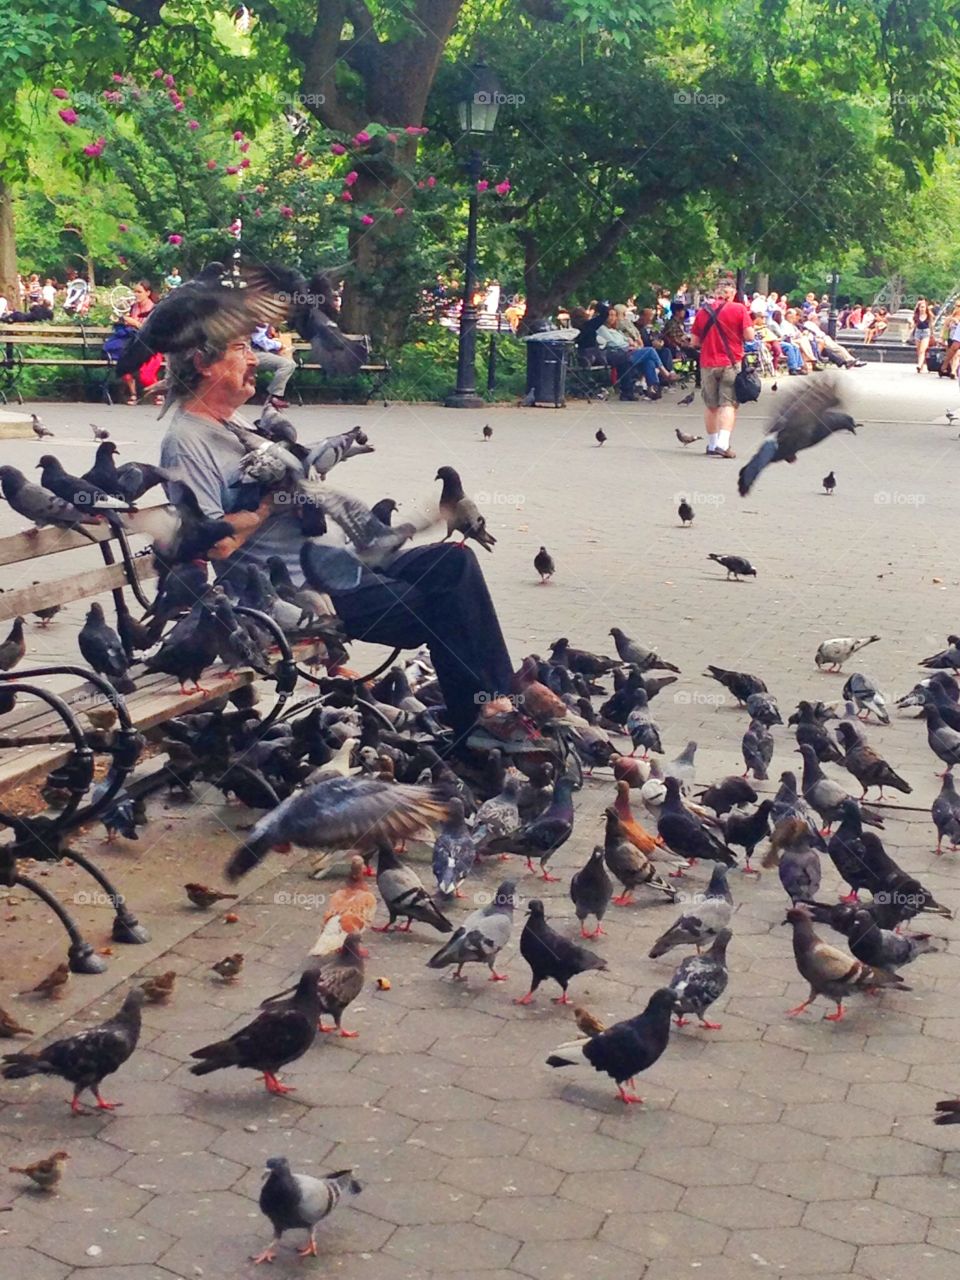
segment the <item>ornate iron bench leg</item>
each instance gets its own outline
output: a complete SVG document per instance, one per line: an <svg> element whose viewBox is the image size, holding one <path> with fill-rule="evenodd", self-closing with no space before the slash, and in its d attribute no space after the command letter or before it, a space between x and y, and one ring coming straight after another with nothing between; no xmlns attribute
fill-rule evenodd
<svg viewBox="0 0 960 1280"><path fill-rule="evenodd" d="M84 856L71 849L65 852L68 857L91 876L100 885L110 903L114 906L115 916L112 931L113 940L120 943L133 944L142 944L151 941L149 932L129 909L123 896L106 875Z"/></svg>
<svg viewBox="0 0 960 1280"><path fill-rule="evenodd" d="M30 878L20 874L14 874L12 878L3 881L12 885L20 885L44 902L54 913L64 927L70 939L68 954L69 967L72 972L80 974L93 974L102 973L108 968L103 958L97 955L92 945L83 938L74 920L66 910L47 889Z"/></svg>

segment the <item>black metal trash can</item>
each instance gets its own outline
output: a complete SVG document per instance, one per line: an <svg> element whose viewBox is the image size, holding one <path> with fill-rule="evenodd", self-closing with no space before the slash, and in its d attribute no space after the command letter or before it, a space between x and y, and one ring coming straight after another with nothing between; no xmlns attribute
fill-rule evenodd
<svg viewBox="0 0 960 1280"><path fill-rule="evenodd" d="M570 343L563 340L538 339L532 336L526 340L527 350L527 377L525 402L531 406L543 404L557 408L565 406L566 364Z"/></svg>

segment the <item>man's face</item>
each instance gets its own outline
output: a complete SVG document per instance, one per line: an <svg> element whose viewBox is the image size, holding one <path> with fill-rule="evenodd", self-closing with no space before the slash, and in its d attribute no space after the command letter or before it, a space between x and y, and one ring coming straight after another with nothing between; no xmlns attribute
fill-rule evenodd
<svg viewBox="0 0 960 1280"><path fill-rule="evenodd" d="M246 402L255 393L257 361L249 341L241 339L230 343L223 358L206 368L207 388L216 388L217 395L236 407Z"/></svg>
<svg viewBox="0 0 960 1280"><path fill-rule="evenodd" d="M728 302L732 302L736 296L736 285L730 281L721 286L719 295L722 300Z"/></svg>

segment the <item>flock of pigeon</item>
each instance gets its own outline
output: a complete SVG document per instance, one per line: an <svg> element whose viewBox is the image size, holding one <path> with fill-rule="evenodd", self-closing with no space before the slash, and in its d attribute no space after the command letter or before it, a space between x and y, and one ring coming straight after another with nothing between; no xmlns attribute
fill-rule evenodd
<svg viewBox="0 0 960 1280"><path fill-rule="evenodd" d="M514 1003L529 1005L544 982L556 984L562 1006L579 975L608 970L614 959L582 944L602 938L608 909L675 903L676 916L652 944L650 960L686 948L669 982L657 982L643 1010L606 1027L583 1005L572 1006L579 1035L548 1054L547 1068L609 1077L625 1105L641 1101L635 1080L667 1051L673 1024L717 1028L707 1015L728 987L726 954L736 931L731 871L758 876L753 857L780 877L796 966L810 993L789 1015L798 1016L821 996L833 1004L828 1021L843 1019L849 997L905 987L901 969L937 947L931 935L911 928L918 917L953 915L881 842L890 813L864 801L870 788L910 794L913 787L867 738L864 723L890 724L885 696L865 672L851 672L837 704L802 699L785 723L775 698L757 675L710 665L705 672L745 714L742 737L743 773L696 786L696 741L669 759L651 703L682 674L677 666L615 626L609 630L616 657L577 648L564 637L521 663L512 693L482 704L477 741L487 750L466 760L452 753L437 710L443 699L427 654L419 651L371 685L357 680L343 667L343 638L303 555L306 587L296 588L279 561L250 573L233 597L208 583L207 553L226 533L184 490L170 536L155 543L161 570L156 599L144 620L121 615L116 633L94 603L78 640L84 659L123 692L131 687L131 653L150 653L141 669L167 672L195 686L216 658L269 675L269 639L233 607L245 603L264 612L289 635L315 637L325 648L331 672L310 704L263 729L251 690L165 724L165 782L184 797L207 781L261 812L225 864L224 879L236 882L275 851L317 850L313 876L329 875L338 851L349 852L349 875L334 894L296 985L264 1000L253 1019L231 1036L193 1049L190 1072L201 1077L231 1068L258 1072L270 1094L287 1094L281 1071L310 1052L320 1031L352 1037L342 1018L366 986L366 941L375 932L432 930L442 941L424 950L424 967L464 982L469 965L485 967L492 983L506 980L498 965L524 914L516 945L529 971L529 990ZM333 519L368 565L381 564L429 521L394 526L388 498L371 509L322 483L337 462L371 449L359 428L311 446L300 445L289 421L267 412L256 435L241 432L246 477L254 486L293 486L316 507L317 525ZM101 437L93 466L84 476L69 476L52 453L40 458L40 487L11 467L0 467L0 488L10 506L35 524L80 529L102 520L119 521L165 474L142 463L116 467L116 447ZM2 1077L60 1076L72 1086L71 1110L88 1090L102 1111L115 1108L99 1089L137 1050L144 1001L169 1002L177 980L171 972L132 988L111 1020L38 1049L3 1054ZM960 638L950 635L946 649L922 661L928 673L896 705L920 710L930 751L944 767L931 815L939 840L960 846L960 805L951 770L960 760ZM315 1229L343 1197L362 1190L351 1169L312 1178L271 1157L259 1202L275 1236L254 1261L270 1262L285 1231L306 1229L305 1257L317 1254ZM526 874L554 883L574 827L584 771L612 773L601 841L570 875L569 894L581 936L576 941L550 923L544 898L521 895L519 874L500 879L501 863L518 857ZM816 404L795 397L739 480L745 494L764 467L853 424L823 383ZM490 551L496 541L452 468L440 467L439 521ZM838 671L878 635L827 639L815 653L816 668ZM134 839L147 814L122 792L103 819L108 835ZM61 1151L21 1171L46 1190L57 1185L67 1153ZM764 798L753 784L769 782L774 754L797 750L803 771L784 768ZM0 650L0 666L10 670L24 655L22 618ZM200 911L236 895L193 882L184 889ZM427 838L434 884L425 884L406 845ZM822 875L832 865L849 890L839 902L827 901ZM236 981L244 958L236 953L214 966L222 981ZM748 562L712 554L731 577L756 573ZM70 976L64 964L36 989L55 996ZM944 1101L937 1123L960 1123L960 1103ZM542 583L556 571L543 546L534 561ZM30 1033L0 1009L0 1036ZM110 708L90 717L109 743ZM457 900L472 893L475 908L461 916Z"/></svg>

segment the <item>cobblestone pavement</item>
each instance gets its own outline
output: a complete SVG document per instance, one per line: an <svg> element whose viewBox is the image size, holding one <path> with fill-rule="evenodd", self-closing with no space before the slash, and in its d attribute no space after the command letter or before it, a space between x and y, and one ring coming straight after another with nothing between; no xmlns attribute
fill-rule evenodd
<svg viewBox="0 0 960 1280"><path fill-rule="evenodd" d="M367 988L346 1016L358 1040L324 1040L284 1074L297 1093L269 1098L249 1072L193 1078L184 1065L195 1046L243 1024L263 997L286 986L315 937L330 882L308 879L311 859L271 857L238 906L236 925L183 906L179 885L190 878L215 882L234 827L249 817L212 801L186 809L155 800L142 842L104 853L96 831L81 842L137 892L156 944L115 955L104 976L74 979L60 1006L14 997L50 969L63 943L34 902L5 906L0 1002L43 1031L78 1029L116 1006L130 974L176 969L180 982L170 1007L147 1007L140 1049L108 1086L124 1107L112 1115L70 1119L61 1080L6 1082L0 1092L0 1165L20 1164L63 1146L71 1158L57 1194L26 1191L18 1175L0 1174L2 1274L44 1280L92 1274L107 1280L227 1279L256 1273L247 1257L270 1236L255 1202L265 1158L284 1153L301 1172L355 1166L366 1189L320 1228L320 1259L302 1262L284 1247L272 1272L360 1280L626 1277L665 1280L701 1273L723 1280L765 1275L943 1280L960 1267L960 1132L931 1124L933 1103L960 1090L957 924L933 917L941 954L921 957L909 972L911 990L851 1001L843 1023L824 1023L825 1001L794 1021L784 1015L807 991L795 969L777 876L731 876L736 901L728 993L714 1009L721 1031L676 1030L662 1059L639 1083L647 1105L625 1109L605 1077L571 1083L544 1068L544 1056L576 1030L543 988L532 1008L515 1008L528 974L514 941L503 959L509 982L488 985L479 971L461 986L423 966L436 941L426 929L371 940ZM295 410L305 436L363 421L379 452L351 464L342 481L365 499L426 493L438 464L457 465L500 541L485 564L515 658L567 634L574 643L608 651L611 624L655 646L684 673L653 705L670 756L695 737L699 781L740 770L739 739L747 722L701 674L707 661L760 674L788 711L799 697L837 697L843 679L818 673L811 658L820 640L877 631L883 639L847 666L874 674L891 700L914 683L917 662L957 629L955 529L956 431L937 422L955 393L903 367L849 374L864 430L765 473L746 503L735 497L736 467L678 447L672 428L693 429L700 413L670 404L457 414L427 407ZM958 855L935 856L929 805L938 787L922 724L896 712L891 726L868 729L870 739L915 787L889 814L884 843L942 900L960 906ZM606 1022L634 1013L683 953L649 961L648 947L675 912L640 895L637 906L610 909L602 949L610 970L575 980L574 995ZM575 934L568 878L599 838L612 783L600 770L578 796L575 835L554 861L563 883L548 886L519 873L521 895L543 897L552 922ZM148 410L97 410L127 457L151 457L160 433ZM68 466L88 457L87 406L43 406ZM36 652L67 655L83 610L74 604L32 642ZM746 553L758 567L757 580L728 584L707 553ZM235 949L248 961L237 984L220 984L208 966ZM752 449L771 399L769 391L734 439L742 457ZM531 558L543 542L558 560L555 582L538 587ZM800 763L784 730L777 728L773 775ZM458 916L493 885L499 866L470 881ZM79 911L94 938L105 938L110 912L89 905ZM695 504L694 528L682 531L674 514L679 494ZM33 462L33 441L9 446L10 462ZM70 868L54 869L49 884L77 887ZM835 469L837 494L822 496L819 477ZM827 866L822 897L835 896L839 881ZM601 451L592 440L600 421L611 439ZM489 419L495 438L482 445L479 428Z"/></svg>

